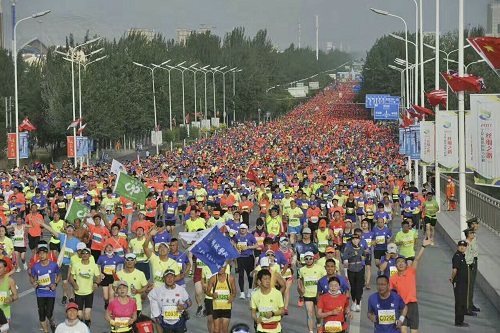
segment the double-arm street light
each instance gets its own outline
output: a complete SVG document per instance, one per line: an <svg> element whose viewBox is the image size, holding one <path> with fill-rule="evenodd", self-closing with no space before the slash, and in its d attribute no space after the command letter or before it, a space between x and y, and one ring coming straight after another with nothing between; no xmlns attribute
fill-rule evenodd
<svg viewBox="0 0 500 333"><path fill-rule="evenodd" d="M16 124L15 128L16 140L15 146L16 150L16 167L20 167L19 144L19 117L18 94L18 85L17 62L17 35L16 33L18 24L24 21L44 16L51 12L50 10L40 12L36 13L22 19L15 23L13 31L12 55L14 62L14 73L15 95L14 97L15 101L15 118ZM12 3L15 5L15 2Z"/></svg>
<svg viewBox="0 0 500 333"><path fill-rule="evenodd" d="M222 68L217 70L216 71L221 73L223 77L223 120L225 124L226 122L226 125L229 125L227 120L226 117L227 116L226 109L225 89L225 74L226 74L235 70L237 68L235 67L225 71L222 71L222 69L228 67L226 66Z"/></svg>
<svg viewBox="0 0 500 333"><path fill-rule="evenodd" d="M158 134L157 113L156 103L155 90L155 80L154 73L155 69L160 68L160 66L166 65L170 60L170 59L166 61L165 61L159 65L151 65L154 67L150 67L136 62L132 62L137 66L142 67L147 69L150 70L152 78L152 91L153 97L154 119L154 129L155 133L156 149L156 153L158 156L159 152L159 143Z"/></svg>
<svg viewBox="0 0 500 333"><path fill-rule="evenodd" d="M408 29L406 21L401 17L390 13L386 11L373 8L369 8L375 13L381 15L394 17L399 19L403 21L405 28L405 48L406 70L406 108L409 108L409 101L410 103L409 94L409 85L408 54Z"/></svg>
<svg viewBox="0 0 500 333"><path fill-rule="evenodd" d="M236 85L235 83L236 75L235 77L236 73L242 72L242 69L238 69L236 67L233 71L233 127L236 123L236 116L235 108L236 110L235 103Z"/></svg>

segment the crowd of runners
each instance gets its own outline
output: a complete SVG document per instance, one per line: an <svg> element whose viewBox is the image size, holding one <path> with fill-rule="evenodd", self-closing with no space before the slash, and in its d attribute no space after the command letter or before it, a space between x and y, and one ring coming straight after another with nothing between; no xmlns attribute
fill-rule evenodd
<svg viewBox="0 0 500 333"><path fill-rule="evenodd" d="M398 153L396 127L373 122L364 108L353 103L353 81L330 86L280 119L264 124L247 124L197 142L185 148L125 164L126 171L142 180L150 190L144 206L113 194L115 175L110 172L110 165L95 165L76 170L66 164L60 169L41 165L1 174L0 217L0 246L3 250L0 259L0 331L5 332L21 318L17 315L15 302L18 298L15 280L17 274L28 274L35 290L42 332L89 332L93 321L108 321L111 332L132 332L134 324L144 315L151 317L158 332L176 333L189 331L189 320L206 320L209 333L230 332L232 302L244 299L248 302L256 332L279 333L292 304L303 307L306 320L295 332L347 332L349 319L361 309L361 302L368 302L368 317L374 324L375 332L417 331L419 324L415 274L425 248L433 245L438 205L428 184L419 191L407 178L404 160ZM219 228L231 241L241 256L229 262L219 271L213 272L199 259L186 252L189 242L178 231L191 233L214 227ZM90 213L70 221L64 219L71 200L78 200L90 209ZM104 318L92 316L94 292L102 288L106 312ZM53 322L55 301L65 304L68 319L58 326ZM186 284L194 284L195 293L190 295L186 290ZM368 299L362 295L371 288L378 289ZM141 313L145 303L150 305L150 313ZM299 293L298 299L290 296L294 287ZM377 277L370 274L373 264L377 267ZM42 233L53 236L48 242L42 239ZM245 325L239 325L236 332L245 332ZM422 246L416 251L419 238Z"/></svg>

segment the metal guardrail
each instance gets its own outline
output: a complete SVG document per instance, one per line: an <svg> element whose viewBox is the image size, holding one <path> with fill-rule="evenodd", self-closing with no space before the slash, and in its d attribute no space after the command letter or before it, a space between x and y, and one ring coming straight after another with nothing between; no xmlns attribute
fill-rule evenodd
<svg viewBox="0 0 500 333"><path fill-rule="evenodd" d="M466 202L467 208L467 212L476 217L481 222L493 229L496 233L500 233L500 201L484 193L469 186L466 187L467 198ZM447 176L443 175L441 177L441 191L444 195L446 197ZM455 183L455 191L457 199L459 201L459 183L454 179L451 180Z"/></svg>

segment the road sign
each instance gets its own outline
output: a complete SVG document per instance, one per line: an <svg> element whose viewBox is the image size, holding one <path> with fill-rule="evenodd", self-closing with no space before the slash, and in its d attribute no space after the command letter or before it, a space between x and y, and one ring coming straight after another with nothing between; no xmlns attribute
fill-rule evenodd
<svg viewBox="0 0 500 333"><path fill-rule="evenodd" d="M368 108L373 108L378 104L382 104L384 101L386 97L390 97L390 95L386 94L367 94L365 97L365 107Z"/></svg>
<svg viewBox="0 0 500 333"><path fill-rule="evenodd" d="M375 106L374 111L374 119L377 120L398 120L399 118L399 103L395 103L393 104L380 104Z"/></svg>

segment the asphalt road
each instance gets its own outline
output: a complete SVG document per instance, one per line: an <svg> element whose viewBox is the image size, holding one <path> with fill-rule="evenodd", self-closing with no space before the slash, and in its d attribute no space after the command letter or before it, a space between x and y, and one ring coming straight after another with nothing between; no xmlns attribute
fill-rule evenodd
<svg viewBox="0 0 500 333"><path fill-rule="evenodd" d="M448 279L451 274L451 251L440 237L436 237L436 246L428 248L424 254L418 271L417 282L420 317L420 332L472 332L491 333L500 331L500 316L489 302L481 291L477 291L475 304L482 309L478 317L465 317L471 327L457 329L453 326L454 320L454 305L453 292ZM12 315L13 321L10 333L24 333L41 331L38 319L35 295L25 271L13 275L19 289L20 299L13 304ZM297 299L296 282L294 282L288 316L282 319L283 333L294 332L302 332L307 333L305 309L297 306ZM93 333L110 332L109 328L104 319L104 305L100 288L94 299L91 330ZM238 322L244 322L252 326L248 300L235 299L233 307L231 324ZM356 313L351 325L350 333L367 332L373 332L373 326L366 317L367 305L363 300L361 313ZM188 322L188 332L207 332L206 319L194 317L195 305L191 309L191 318ZM59 286L55 309L55 319L58 324L65 319L64 308L60 303L63 288ZM372 278L372 291L366 289L363 297L365 300L375 291L374 282L376 271L373 267ZM194 287L191 278L187 278L187 290L194 300ZM149 307L146 301L145 314L149 314ZM398 218L393 225L399 225ZM251 222L251 229L255 225Z"/></svg>

